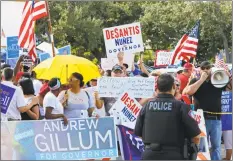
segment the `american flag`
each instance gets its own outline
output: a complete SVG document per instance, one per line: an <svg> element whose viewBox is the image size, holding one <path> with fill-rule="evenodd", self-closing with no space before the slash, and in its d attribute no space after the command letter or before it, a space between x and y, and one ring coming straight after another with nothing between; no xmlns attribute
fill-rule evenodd
<svg viewBox="0 0 233 161"><path fill-rule="evenodd" d="M219 68L223 68L227 71L229 71L228 67L225 63L224 60L223 55L224 54L220 53L216 55L215 58L215 67Z"/></svg>
<svg viewBox="0 0 233 161"><path fill-rule="evenodd" d="M26 48L28 49L28 53L29 55L32 59L34 62L36 59L36 50L35 33L34 29L36 20L37 20L46 16L47 16L46 1L38 1L32 0L34 1L26 1L24 6L23 13L23 17L22 22L20 27L19 36L19 40L18 42L20 47L22 48Z"/></svg>
<svg viewBox="0 0 233 161"><path fill-rule="evenodd" d="M198 38L199 32L200 20L198 20L195 25L191 30L189 33L184 34L182 38L181 38L176 46L174 51L173 54L171 61L171 65L174 65L177 59L178 60L183 60L187 62L189 62L191 57L196 57L196 53L198 44Z"/></svg>

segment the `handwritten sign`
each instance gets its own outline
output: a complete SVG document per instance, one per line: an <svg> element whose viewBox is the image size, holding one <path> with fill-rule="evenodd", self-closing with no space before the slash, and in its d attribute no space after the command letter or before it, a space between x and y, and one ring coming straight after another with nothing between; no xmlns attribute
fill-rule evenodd
<svg viewBox="0 0 233 161"><path fill-rule="evenodd" d="M14 59L19 57L20 50L21 50L19 46L18 45L18 36L14 36L10 37L7 37L7 59Z"/></svg>
<svg viewBox="0 0 233 161"><path fill-rule="evenodd" d="M116 56L119 52L130 53L132 54L133 53L144 51L142 36L141 27L139 22L135 23L107 28L103 29L103 33L105 42L107 57Z"/></svg>
<svg viewBox="0 0 233 161"><path fill-rule="evenodd" d="M1 84L1 93L0 91L1 97L1 113L6 114L11 101L15 92L15 89L10 87L3 84Z"/></svg>
<svg viewBox="0 0 233 161"><path fill-rule="evenodd" d="M142 107L141 106L137 101L136 99L132 97L129 93L125 92L124 92L114 105L112 107L109 112L111 116L113 116L117 124L126 126L129 128L134 129L134 128L136 124L136 120Z"/></svg>
<svg viewBox="0 0 233 161"><path fill-rule="evenodd" d="M94 87L90 87L84 88L84 91L86 91L91 94L95 92L96 90L97 92L97 86L92 86Z"/></svg>
<svg viewBox="0 0 233 161"><path fill-rule="evenodd" d="M222 106L221 106L223 114L224 113L232 113L232 92L228 91L223 91L225 92L222 92L221 102ZM232 114L224 114L221 116L222 124L222 131L231 130L232 130Z"/></svg>
<svg viewBox="0 0 233 161"><path fill-rule="evenodd" d="M132 77L123 77L119 78L115 77L103 77L99 79L98 80L97 85L100 98L101 97L120 97L124 91L126 91L131 94L132 97L137 98L152 98L155 90L155 79L153 78Z"/></svg>
<svg viewBox="0 0 233 161"><path fill-rule="evenodd" d="M170 63L172 56L173 52L166 50L159 50L157 51L156 52L156 57L154 65L156 67L162 67L170 65Z"/></svg>
<svg viewBox="0 0 233 161"><path fill-rule="evenodd" d="M77 119L72 119L68 120L68 125L64 126L63 122L60 120L53 120L31 121L23 121L1 122L1 127L3 127L1 133L1 140L8 140L8 142L1 142L1 147L5 146L9 146L8 152L14 151L15 155L8 157L13 157L8 160L77 160L98 159L116 157L118 156L117 143L116 132L114 120L111 116L97 119L95 118Z"/></svg>

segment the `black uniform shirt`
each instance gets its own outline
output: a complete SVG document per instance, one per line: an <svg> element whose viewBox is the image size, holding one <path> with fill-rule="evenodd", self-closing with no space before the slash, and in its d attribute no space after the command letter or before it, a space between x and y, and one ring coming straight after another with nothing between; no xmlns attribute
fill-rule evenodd
<svg viewBox="0 0 233 161"><path fill-rule="evenodd" d="M163 136L159 136L161 131L159 130L162 129L165 133L160 135L164 135L165 138L169 138L174 137L181 140L185 137L192 138L200 134L201 132L199 128L197 123L192 116L192 112L190 106L187 105L180 101L176 100L175 99L172 95L168 94L159 94L157 98L148 102L142 109L140 112L139 116L138 116L135 128L135 135L142 137L143 137L143 133L145 132L145 121L146 113L151 112L153 112L154 120L148 121L152 123L151 127L155 128L154 136L159 138L163 138ZM173 101L176 105L176 107L172 106L170 111L148 111L151 103L156 102L162 100ZM170 118L176 120L173 122L169 121L169 120ZM173 131L170 133L166 133L166 131ZM169 114L166 112L170 112ZM167 116L172 116L169 118L170 117Z"/></svg>

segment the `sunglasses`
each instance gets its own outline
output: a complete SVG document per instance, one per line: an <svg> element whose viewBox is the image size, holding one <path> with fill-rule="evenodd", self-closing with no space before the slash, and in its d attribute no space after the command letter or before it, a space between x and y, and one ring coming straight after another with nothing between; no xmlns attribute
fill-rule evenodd
<svg viewBox="0 0 233 161"><path fill-rule="evenodd" d="M212 67L208 66L206 67L201 67L201 70L206 70L204 69L208 70Z"/></svg>
<svg viewBox="0 0 233 161"><path fill-rule="evenodd" d="M124 73L120 70L119 70L112 71L116 74L117 74L120 73L118 74Z"/></svg>
<svg viewBox="0 0 233 161"><path fill-rule="evenodd" d="M67 81L72 82L77 81L79 79L73 78L71 78Z"/></svg>

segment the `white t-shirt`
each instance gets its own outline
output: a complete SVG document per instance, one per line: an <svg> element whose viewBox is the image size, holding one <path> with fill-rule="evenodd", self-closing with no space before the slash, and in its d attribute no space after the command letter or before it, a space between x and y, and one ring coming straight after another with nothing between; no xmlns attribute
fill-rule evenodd
<svg viewBox="0 0 233 161"><path fill-rule="evenodd" d="M68 100L67 105L69 105L65 108L64 113L67 118L75 118L88 117L87 112L88 108L96 107L95 106L95 105L92 98L90 97L92 96L83 90L76 94L68 90L67 92L68 96ZM59 100L63 100L66 91L65 90L61 92L60 93L58 97ZM82 114L84 115L86 116L82 116Z"/></svg>
<svg viewBox="0 0 233 161"><path fill-rule="evenodd" d="M1 83L4 85L8 86L15 89L15 94L13 96L7 111L6 116L8 118L15 119L19 119L21 120L20 110L19 112L18 108L23 107L27 105L25 100L23 92L21 88L14 85L13 82L9 81L2 81Z"/></svg>
<svg viewBox="0 0 233 161"><path fill-rule="evenodd" d="M40 91L40 90L43 85L42 82L41 82L38 80L34 79L33 81L33 85L35 92L36 97L39 93Z"/></svg>
<svg viewBox="0 0 233 161"><path fill-rule="evenodd" d="M64 109L58 98L50 91L51 92L48 92L45 96L43 101L43 105L45 113L46 115L46 109L47 107L51 107L53 108L52 113L53 114L64 114Z"/></svg>

